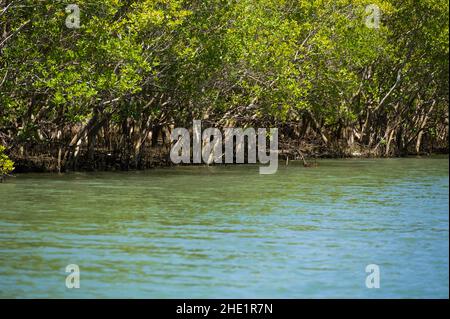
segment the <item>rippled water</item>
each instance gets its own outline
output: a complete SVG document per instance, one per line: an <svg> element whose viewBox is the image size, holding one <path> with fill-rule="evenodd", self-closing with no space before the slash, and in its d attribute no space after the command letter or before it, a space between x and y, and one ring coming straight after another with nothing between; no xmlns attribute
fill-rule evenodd
<svg viewBox="0 0 450 319"><path fill-rule="evenodd" d="M0 297L128 297L163 298L308 298L313 297L332 298L449 297L449 192L448 158L421 159L323 160L318 168L304 168L298 164L281 167L276 175L259 175L257 166L200 167L183 167L124 173L22 174L0 185ZM376 263L381 269L381 289L367 289L365 283L366 277L365 266ZM76 263L81 269L81 289L67 289L65 266Z"/></svg>

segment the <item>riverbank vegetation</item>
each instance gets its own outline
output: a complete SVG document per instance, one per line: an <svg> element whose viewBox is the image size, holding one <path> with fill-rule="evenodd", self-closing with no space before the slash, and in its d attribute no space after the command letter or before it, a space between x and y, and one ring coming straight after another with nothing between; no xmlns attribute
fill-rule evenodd
<svg viewBox="0 0 450 319"><path fill-rule="evenodd" d="M169 134L174 127L190 127L194 118L216 127L278 127L280 131L280 146L283 154L318 156L399 156L448 150L448 8L448 2L443 0L238 0L167 0L119 1L115 0L13 1L0 0L0 141L20 170L129 169L168 164ZM66 5L76 3L80 10L80 28L67 27ZM377 25L376 13L379 7L381 19Z"/></svg>
<svg viewBox="0 0 450 319"><path fill-rule="evenodd" d="M14 170L14 164L4 152L5 147L1 145L0 146L0 183L3 182L4 177Z"/></svg>

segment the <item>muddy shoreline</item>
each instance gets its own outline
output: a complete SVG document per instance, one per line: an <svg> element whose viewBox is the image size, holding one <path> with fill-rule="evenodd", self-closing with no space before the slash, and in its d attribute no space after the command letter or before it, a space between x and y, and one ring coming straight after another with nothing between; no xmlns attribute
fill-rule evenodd
<svg viewBox="0 0 450 319"><path fill-rule="evenodd" d="M46 173L69 172L116 171L125 171L142 170L165 167L182 166L177 164L173 164L170 159L170 148L166 146L162 147L155 147L148 150L138 163L133 159L123 157L119 154L106 151L97 151L92 155L82 152L75 162L69 163L60 163L61 169L58 168L58 158L53 156L46 155L34 156L16 156L12 155L11 158L14 162L15 169L13 173ZM292 161L301 161L306 166L318 159L361 158L394 158L416 156L448 155L450 150L443 148L438 148L428 152L399 154L395 156L385 156L370 151L361 147L355 148L327 148L321 145L304 144L300 146L291 144L286 145L279 149L279 164L285 165ZM206 165L204 164L182 164L183 166L190 165ZM216 165L226 165L224 164L213 164Z"/></svg>

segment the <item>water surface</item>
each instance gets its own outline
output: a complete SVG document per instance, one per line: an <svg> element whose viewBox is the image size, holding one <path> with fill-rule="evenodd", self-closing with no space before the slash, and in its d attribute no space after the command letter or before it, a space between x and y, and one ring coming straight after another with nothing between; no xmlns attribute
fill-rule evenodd
<svg viewBox="0 0 450 319"><path fill-rule="evenodd" d="M304 168L296 162L287 167L281 166L276 175L259 175L257 166L183 167L135 172L48 174L22 174L0 185L0 297L51 298L91 297L178 298L449 298L449 271L448 158L352 160L323 160L318 168ZM76 263L81 269L81 289L67 289L65 266ZM381 289L367 289L365 267L370 264L378 264L381 271Z"/></svg>

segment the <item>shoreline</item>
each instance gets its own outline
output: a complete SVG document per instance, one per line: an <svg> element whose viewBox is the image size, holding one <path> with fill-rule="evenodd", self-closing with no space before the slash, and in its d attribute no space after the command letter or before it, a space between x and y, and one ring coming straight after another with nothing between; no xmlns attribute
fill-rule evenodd
<svg viewBox="0 0 450 319"><path fill-rule="evenodd" d="M220 167L225 166L233 166L264 165L259 163L254 164L250 163L217 163L209 165L204 163L198 164L175 164L168 162L161 162L153 163L153 165L141 168L134 168L122 169L113 167L95 168L84 168L82 166L75 170L67 169L60 172L48 169L42 166L36 169L36 166L32 167L28 166L23 166L20 161L18 166L16 161L15 165L16 169L8 176L4 176L2 180L6 181L10 177L15 177L15 174L61 174L70 173L111 172L138 172L156 169L167 169L181 167L207 167L216 166ZM418 159L441 158L449 158L450 154L447 152L433 152L435 153L415 154L408 154L401 156L374 156L369 154L365 154L349 156L332 156L328 154L315 157L309 156L305 156L305 162L300 158L295 158L289 157L288 161L285 154L281 154L278 158L278 166L290 166L291 164L302 165L308 168L311 168L304 163L316 163L316 161L327 160L352 160L389 159L412 158Z"/></svg>

